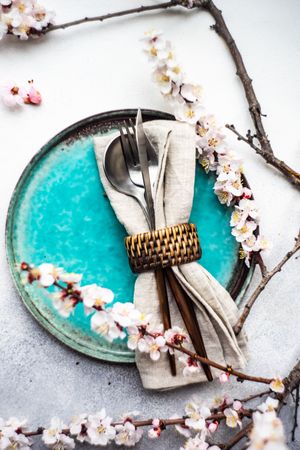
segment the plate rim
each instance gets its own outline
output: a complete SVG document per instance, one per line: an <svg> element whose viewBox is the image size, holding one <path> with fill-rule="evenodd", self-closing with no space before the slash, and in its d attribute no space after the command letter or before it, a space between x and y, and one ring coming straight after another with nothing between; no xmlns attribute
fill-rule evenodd
<svg viewBox="0 0 300 450"><path fill-rule="evenodd" d="M137 109L121 109L99 113L87 117L79 120L61 130L43 145L33 156L26 165L21 174L12 192L6 217L5 230L5 240L6 258L13 281L18 294L28 310L42 327L49 333L71 349L90 357L103 361L123 363L134 363L135 359L135 354L131 351L120 351L111 349L107 350L99 346L96 351L92 348L82 345L66 335L53 324L46 319L36 307L29 294L22 284L19 272L16 268L16 260L14 251L13 240L14 210L23 186L24 185L33 166L45 156L56 145L63 139L68 139L74 131L78 132L89 125L96 121L104 121L123 119L124 115L133 117L137 114ZM233 271L234 275L229 282L232 284L231 294L238 306L241 299L244 295L250 283L254 271L255 263L253 258L249 269L241 260L237 261ZM149 109L142 109L143 114L147 120L175 120L174 116L167 112ZM249 186L245 177L244 177L245 185Z"/></svg>

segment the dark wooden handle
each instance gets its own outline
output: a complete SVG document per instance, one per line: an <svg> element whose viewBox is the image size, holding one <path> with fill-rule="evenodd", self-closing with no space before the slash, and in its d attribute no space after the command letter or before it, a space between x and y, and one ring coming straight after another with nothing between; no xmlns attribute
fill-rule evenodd
<svg viewBox="0 0 300 450"><path fill-rule="evenodd" d="M163 322L164 330L167 330L171 328L171 322L169 306L166 287L164 275L163 271L159 269L155 271L155 274L158 292L160 306L161 314ZM176 376L176 368L175 355L168 352L171 372L172 376Z"/></svg>
<svg viewBox="0 0 300 450"><path fill-rule="evenodd" d="M189 334L193 345L197 354L206 358L207 358L207 354L200 329L196 314L194 308L193 302L185 291L179 283L174 274L171 268L164 269L166 275L172 292L184 322L187 330ZM212 374L210 368L207 364L202 363L202 366L208 380L209 381L213 381Z"/></svg>

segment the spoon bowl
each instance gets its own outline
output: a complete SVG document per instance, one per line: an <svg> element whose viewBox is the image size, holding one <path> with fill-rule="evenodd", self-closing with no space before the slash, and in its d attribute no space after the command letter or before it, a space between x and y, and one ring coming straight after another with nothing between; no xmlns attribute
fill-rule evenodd
<svg viewBox="0 0 300 450"><path fill-rule="evenodd" d="M145 189L134 184L131 179L128 171L123 152L120 140L120 134L117 134L108 145L105 151L103 161L103 166L106 177L113 187L119 192L134 198L140 205L146 218L148 225L150 224L145 197Z"/></svg>

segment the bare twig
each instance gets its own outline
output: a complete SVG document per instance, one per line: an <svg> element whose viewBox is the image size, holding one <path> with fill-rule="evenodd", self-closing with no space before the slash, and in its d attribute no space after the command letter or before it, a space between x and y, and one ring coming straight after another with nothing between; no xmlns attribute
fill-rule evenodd
<svg viewBox="0 0 300 450"><path fill-rule="evenodd" d="M264 274L260 282L245 306L243 311L238 321L234 327L234 331L237 336L240 332L250 312L250 311L259 295L263 291L266 286L276 273L280 272L285 263L300 249L300 230L297 238L296 238L294 246L272 270Z"/></svg>
<svg viewBox="0 0 300 450"><path fill-rule="evenodd" d="M296 395L295 404L294 419L293 426L291 434L293 442L295 439L295 433L298 426L298 418L299 400L300 400L299 395L300 386L298 383L298 386L296 388Z"/></svg>
<svg viewBox="0 0 300 450"><path fill-rule="evenodd" d="M280 403L278 410L279 411L284 404L286 397L295 389L299 386L300 380L300 362L298 362L293 368L288 376L284 380L285 388L285 392L282 394L277 394L277 397ZM232 439L227 442L227 444L221 446L222 450L229 450L235 446L240 441L248 436L252 428L253 424L252 420L246 426L235 435L234 435Z"/></svg>
<svg viewBox="0 0 300 450"><path fill-rule="evenodd" d="M243 380L250 381L265 384L270 384L273 379L271 378L267 378L255 376L248 375L233 369L231 366L224 366L209 359L198 355L198 354L191 351L182 346L175 345L168 342L166 342L166 345L187 355L196 360L222 371L226 372L235 377L240 381L245 381Z"/></svg>
<svg viewBox="0 0 300 450"><path fill-rule="evenodd" d="M229 450L231 449L238 443L243 439L247 437L253 426L253 422L251 421L230 439L227 444L223 445L222 448L224 450Z"/></svg>
<svg viewBox="0 0 300 450"><path fill-rule="evenodd" d="M265 277L267 273L267 269L260 252L256 252L255 255L255 261L256 263L259 267L260 268L262 277Z"/></svg>
<svg viewBox="0 0 300 450"><path fill-rule="evenodd" d="M55 25L51 25L43 31L45 34L59 29L64 29L86 23L95 22L102 22L106 20L118 17L134 14L163 9L167 9L173 7L178 6L182 3L177 0L172 0L165 2L147 6L142 6L138 7L107 14L90 17L86 17L76 20Z"/></svg>
<svg viewBox="0 0 300 450"><path fill-rule="evenodd" d="M238 75L243 85L246 97L249 105L249 109L256 131L256 135L261 147L256 146L252 143L251 147L271 165L283 173L293 185L300 187L300 174L291 168L281 160L275 157L269 140L262 122L262 117L261 108L252 85L252 81L247 71L240 52L226 24L222 15L222 11L217 8L212 0L195 0L191 8L202 8L208 11L215 19L215 23L212 27L224 40L227 45L235 63ZM45 34L55 30L64 29L86 23L95 22L102 22L109 19L135 14L158 10L167 9L178 6L187 7L187 1L183 0L170 0L170 1L159 3L155 5L141 6L134 8L124 10L91 17L87 17L55 25L50 25L42 32ZM243 140L249 144L249 140L245 138Z"/></svg>
<svg viewBox="0 0 300 450"><path fill-rule="evenodd" d="M262 121L262 116L263 116L260 104L258 100L252 84L252 80L248 73L241 54L233 37L227 26L222 14L222 11L216 7L212 0L195 0L194 5L207 11L211 14L215 21L215 23L212 27L216 32L224 41L228 48L236 66L236 72L242 83L248 104L251 117L256 131L256 135L261 147L257 153L261 155L269 164L271 164L283 173L291 183L299 187L300 187L300 174L291 168L282 161L275 157L271 144L269 140ZM267 154L269 158L267 159Z"/></svg>
<svg viewBox="0 0 300 450"><path fill-rule="evenodd" d="M233 124L225 126L236 135L238 140L247 143L251 148L255 150L256 153L263 157L264 160L269 164L283 173L289 180L293 184L300 187L300 174L295 171L290 167L283 161L278 158L272 153L269 152L262 147L257 146L254 142L254 138L257 136L252 135L249 129L246 136L244 136L238 132Z"/></svg>
<svg viewBox="0 0 300 450"><path fill-rule="evenodd" d="M200 2L200 5L196 0L195 4L209 12L215 20L215 23L212 27L216 32L225 42L236 65L237 74L242 82L247 100L249 105L249 110L257 133L258 139L262 147L270 153L273 153L271 146L263 125L261 117L262 115L261 108L252 85L252 80L248 74L244 61L233 37L227 26L222 14L222 11L218 9L212 0L208 0L205 2Z"/></svg>

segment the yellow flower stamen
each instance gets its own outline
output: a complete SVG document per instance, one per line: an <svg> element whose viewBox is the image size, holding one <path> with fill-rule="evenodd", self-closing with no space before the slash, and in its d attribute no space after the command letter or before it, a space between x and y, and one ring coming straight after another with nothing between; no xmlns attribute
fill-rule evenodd
<svg viewBox="0 0 300 450"><path fill-rule="evenodd" d="M160 81L165 82L169 82L170 80L169 76L165 75L167 74L162 74L160 77Z"/></svg>
<svg viewBox="0 0 300 450"><path fill-rule="evenodd" d="M172 71L177 74L179 74L181 72L181 68L178 66L177 66L173 68Z"/></svg>
<svg viewBox="0 0 300 450"><path fill-rule="evenodd" d="M199 127L198 129L198 133L201 137L205 136L205 135L208 131L208 129L204 127Z"/></svg>
<svg viewBox="0 0 300 450"><path fill-rule="evenodd" d="M154 47L153 46L150 50L150 54L153 56L157 56L157 49Z"/></svg>
<svg viewBox="0 0 300 450"><path fill-rule="evenodd" d="M195 116L195 112L191 109L189 108L186 112L185 114L187 118L193 118Z"/></svg>
<svg viewBox="0 0 300 450"><path fill-rule="evenodd" d="M212 138L208 140L208 143L210 147L214 147L218 144L218 140L214 138Z"/></svg>
<svg viewBox="0 0 300 450"><path fill-rule="evenodd" d="M103 306L104 302L105 303L101 298L97 298L96 300L95 298L95 306L99 307L100 305L100 307Z"/></svg>

